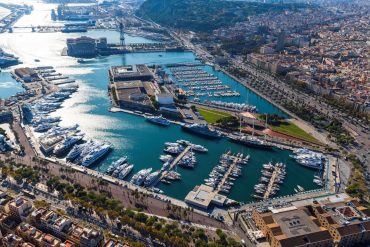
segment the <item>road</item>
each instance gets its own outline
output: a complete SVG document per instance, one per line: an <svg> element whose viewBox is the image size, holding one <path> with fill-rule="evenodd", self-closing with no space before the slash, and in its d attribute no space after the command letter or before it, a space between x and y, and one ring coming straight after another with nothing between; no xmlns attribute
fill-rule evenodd
<svg viewBox="0 0 370 247"><path fill-rule="evenodd" d="M76 170L72 174L60 168L66 168L67 164L48 162L44 166L49 169L49 174L60 177L65 176L73 179L73 181L78 181L84 188L93 189L99 188L109 192L112 196L114 198L118 200L127 208L135 208L139 204L143 205L148 213L157 215L167 217L169 213L166 206L170 203L174 203L179 204L177 200L153 193L149 193L137 187L131 186L126 183L116 184L110 183L106 186L100 186L99 182L103 177L104 175L98 172L88 169L82 172ZM17 134L19 142L24 148L25 156L23 157L12 155L18 162L35 167L41 164L33 160L40 157L29 141L21 125L18 121L13 121L13 129ZM196 210L188 213L188 220L198 224L206 225L214 227L226 228L223 223L209 217L206 214L202 214ZM144 196L137 200L132 194L135 189L142 193ZM180 206L187 208L184 203Z"/></svg>

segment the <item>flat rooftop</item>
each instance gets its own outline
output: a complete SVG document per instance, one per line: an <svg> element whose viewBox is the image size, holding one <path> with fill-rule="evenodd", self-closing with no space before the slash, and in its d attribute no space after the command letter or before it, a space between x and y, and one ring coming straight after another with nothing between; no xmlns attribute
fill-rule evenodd
<svg viewBox="0 0 370 247"><path fill-rule="evenodd" d="M199 186L196 186L193 190L189 192L185 199L185 202L204 208L208 208L212 203L214 204L223 205L227 198L226 197L215 192L214 192L212 187L203 184Z"/></svg>
<svg viewBox="0 0 370 247"><path fill-rule="evenodd" d="M347 202L344 201L340 202L336 202L328 204L322 206L322 208L326 214L330 216L330 217L333 221L332 224L343 225L350 225L362 223L368 220L368 214L367 216L365 209L363 212L358 210L355 205L351 202Z"/></svg>
<svg viewBox="0 0 370 247"><path fill-rule="evenodd" d="M153 75L147 66L142 64L137 64L139 65L121 66L117 66L111 67L110 72L111 76L113 77L115 81L124 81L131 80L129 81L136 80L151 80L153 77Z"/></svg>
<svg viewBox="0 0 370 247"><path fill-rule="evenodd" d="M272 214L272 217L276 223L281 227L282 233L289 237L293 237L302 235L306 235L312 233L321 231L321 229L313 220L309 214L308 210L300 208L300 209L292 210L274 214Z"/></svg>

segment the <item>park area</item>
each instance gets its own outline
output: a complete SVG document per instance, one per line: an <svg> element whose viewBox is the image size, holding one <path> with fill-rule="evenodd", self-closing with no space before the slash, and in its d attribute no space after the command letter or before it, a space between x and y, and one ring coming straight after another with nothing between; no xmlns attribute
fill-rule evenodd
<svg viewBox="0 0 370 247"><path fill-rule="evenodd" d="M213 110L206 108L196 107L197 111L201 114L206 122L212 124L216 124L217 122L218 121L225 118L233 116L229 113L223 112L221 111Z"/></svg>
<svg viewBox="0 0 370 247"><path fill-rule="evenodd" d="M279 125L270 125L270 129L277 132L291 136L303 140L319 144L320 142L315 138L311 135L300 128L296 125L292 123L286 122L280 122Z"/></svg>

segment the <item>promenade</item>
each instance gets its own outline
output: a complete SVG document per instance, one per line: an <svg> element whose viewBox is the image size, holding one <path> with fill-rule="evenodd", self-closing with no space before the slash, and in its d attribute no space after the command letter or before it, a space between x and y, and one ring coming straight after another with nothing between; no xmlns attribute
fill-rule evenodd
<svg viewBox="0 0 370 247"><path fill-rule="evenodd" d="M164 217L168 217L169 211L167 210L168 204L176 205L184 209L190 208L182 201L162 195L152 193L142 188L121 180L115 179L96 171L70 164L64 164L57 162L53 162L49 159L45 159L37 153L29 141L22 126L18 121L14 121L12 127L15 133L17 133L19 144L24 148L25 156L23 157L12 154L10 157L15 159L17 163L21 163L33 167L38 167L42 166L48 169L49 174L60 178L64 176L73 181L78 182L82 186L88 189L95 190L101 190L109 192L113 198L120 201L125 208L135 208L139 205L144 205L144 212L157 215ZM187 218L181 220L187 220L197 224L205 225L218 228L226 228L223 223L209 217L205 212L194 209L187 212ZM145 195L144 197L137 198L133 195L135 191L139 192ZM62 168L79 168L72 173ZM102 178L109 183L106 185L100 185L99 182ZM5 155L0 155L2 159L10 158ZM39 159L45 161L45 165L37 161Z"/></svg>

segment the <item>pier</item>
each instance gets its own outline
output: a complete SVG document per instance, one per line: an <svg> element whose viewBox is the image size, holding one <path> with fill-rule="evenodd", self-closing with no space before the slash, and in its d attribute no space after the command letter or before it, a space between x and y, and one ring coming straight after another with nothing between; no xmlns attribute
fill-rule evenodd
<svg viewBox="0 0 370 247"><path fill-rule="evenodd" d="M170 72L171 70L172 75L176 80L177 85L183 88L187 96L191 96L222 97L236 97L240 96L240 93L233 90L227 85L224 85L222 81L212 74L206 71L202 68L198 66L193 66L193 64L188 64L175 67L167 64L167 67L171 67Z"/></svg>
<svg viewBox="0 0 370 247"><path fill-rule="evenodd" d="M267 199L269 198L274 186L279 174L280 174L281 170L281 169L282 168L274 166L276 167L275 168L269 182L265 193L263 197L263 199Z"/></svg>
<svg viewBox="0 0 370 247"><path fill-rule="evenodd" d="M53 81L58 80L67 79L70 77L66 76L56 76L52 77L48 76L44 76L44 78L45 78L49 81Z"/></svg>
<svg viewBox="0 0 370 247"><path fill-rule="evenodd" d="M239 157L231 154L228 156L233 158L233 160L231 164L230 164L228 169L224 175L224 176L221 181L218 185L216 189L215 188L215 192L219 193L221 190L221 189L225 184L231 173L237 165L238 164L242 161L242 158Z"/></svg>
<svg viewBox="0 0 370 247"><path fill-rule="evenodd" d="M72 79L70 80L69 80L58 82L52 83L55 85L63 85L64 84L75 83L76 81Z"/></svg>
<svg viewBox="0 0 370 247"><path fill-rule="evenodd" d="M164 171L161 175L158 181L155 182L154 185L159 181L164 178L166 174L167 174L169 170L170 171L175 168L175 167L182 158L191 150L192 146L193 145L188 145L171 163L169 168L168 171Z"/></svg>

